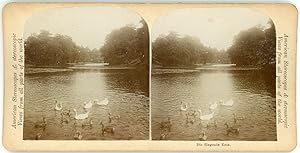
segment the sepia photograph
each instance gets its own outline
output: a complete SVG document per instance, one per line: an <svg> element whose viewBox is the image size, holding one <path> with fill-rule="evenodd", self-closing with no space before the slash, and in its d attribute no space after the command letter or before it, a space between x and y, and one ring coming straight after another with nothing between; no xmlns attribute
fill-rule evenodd
<svg viewBox="0 0 300 153"><path fill-rule="evenodd" d="M140 15L126 8L116 7L104 7L78 7L45 9L34 13L26 22L24 30L25 70L25 98L23 140L149 140L149 34L147 24Z"/></svg>
<svg viewBox="0 0 300 153"><path fill-rule="evenodd" d="M233 141L277 141L276 117L276 31L272 19L262 12L252 9L233 7L226 8L205 8L177 9L167 12L159 17L153 24L151 33L152 43L151 97L151 128L153 140Z"/></svg>
<svg viewBox="0 0 300 153"><path fill-rule="evenodd" d="M290 151L297 147L296 68L298 10L293 4L283 3L147 3L29 3L17 2L5 4L2 11L3 25L3 91L3 148L9 151L168 151Z"/></svg>

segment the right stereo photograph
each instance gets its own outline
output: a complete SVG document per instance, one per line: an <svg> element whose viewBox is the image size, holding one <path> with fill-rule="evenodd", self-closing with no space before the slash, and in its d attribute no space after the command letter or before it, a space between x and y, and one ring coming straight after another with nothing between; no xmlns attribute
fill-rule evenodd
<svg viewBox="0 0 300 153"><path fill-rule="evenodd" d="M209 141L277 141L276 122L276 67L276 31L273 21L267 15L253 9L239 8L234 8L201 8L179 9L166 12L154 22L151 35L152 41L151 99L151 131L153 140L181 140L190 141L198 140Z"/></svg>

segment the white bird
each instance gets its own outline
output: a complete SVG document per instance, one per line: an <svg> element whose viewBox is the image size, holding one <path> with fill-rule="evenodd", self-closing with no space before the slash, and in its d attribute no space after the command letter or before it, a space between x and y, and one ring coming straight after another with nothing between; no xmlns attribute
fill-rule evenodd
<svg viewBox="0 0 300 153"><path fill-rule="evenodd" d="M233 106L234 102L231 98L230 100L229 100L225 102L221 100L220 102L222 106Z"/></svg>
<svg viewBox="0 0 300 153"><path fill-rule="evenodd" d="M84 102L84 107L85 109L89 109L92 108L93 103L90 101L87 103L88 102Z"/></svg>
<svg viewBox="0 0 300 153"><path fill-rule="evenodd" d="M56 102L55 107L55 108L56 111L60 111L62 108L62 103L60 102L59 104L58 101L54 101Z"/></svg>
<svg viewBox="0 0 300 153"><path fill-rule="evenodd" d="M200 120L209 120L213 118L214 114L214 112L210 113L211 114L202 115L202 112L199 108L198 112L199 110L199 116Z"/></svg>
<svg viewBox="0 0 300 153"><path fill-rule="evenodd" d="M211 110L215 110L216 109L218 105L216 101L215 103L214 103L209 107Z"/></svg>
<svg viewBox="0 0 300 153"><path fill-rule="evenodd" d="M109 101L106 97L105 99L99 102L98 100L96 103L98 105L103 105L101 106L105 105L108 105Z"/></svg>
<svg viewBox="0 0 300 153"><path fill-rule="evenodd" d="M181 101L181 106L180 110L182 111L186 111L188 108L187 104L182 102Z"/></svg>
<svg viewBox="0 0 300 153"><path fill-rule="evenodd" d="M73 117L77 120L82 120L88 118L89 114L89 112L83 113L85 114L77 114L77 110L75 109L73 109L75 113L75 117Z"/></svg>

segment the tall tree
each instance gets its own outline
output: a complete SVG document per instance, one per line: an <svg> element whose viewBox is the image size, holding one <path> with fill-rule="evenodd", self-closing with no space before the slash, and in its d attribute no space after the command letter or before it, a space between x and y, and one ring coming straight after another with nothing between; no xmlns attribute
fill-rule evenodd
<svg viewBox="0 0 300 153"><path fill-rule="evenodd" d="M235 38L233 44L228 50L230 58L231 58L231 62L237 64L237 66L247 66L264 67L268 65L273 65L275 64L276 52L276 33L274 25L272 21L269 21L269 26L268 28L259 26L248 29L249 30L241 31Z"/></svg>
<svg viewBox="0 0 300 153"><path fill-rule="evenodd" d="M175 32L171 32L167 35L160 35L152 44L152 51L153 63L158 65L167 66L192 66L196 64L203 64L210 63L214 62L217 57L217 56L214 55L219 51L215 48L211 48L206 46L196 37L190 36L188 35L182 36Z"/></svg>
<svg viewBox="0 0 300 153"><path fill-rule="evenodd" d="M147 65L150 63L148 62L149 56L149 39L148 28L144 20L140 21L141 27L136 27L132 25L128 25L119 29L114 30L110 34L106 36L105 44L100 49L104 62L110 63L108 64L112 65L127 65L136 66Z"/></svg>
<svg viewBox="0 0 300 153"><path fill-rule="evenodd" d="M69 63L80 62L101 62L102 60L100 55L100 51L97 49L90 50L89 48L80 46L82 47L77 46L70 36L62 35L58 34L54 36L48 31L43 30L38 34L33 34L26 39L24 47L25 47L25 61L26 65L31 64L29 65L42 66L63 66Z"/></svg>

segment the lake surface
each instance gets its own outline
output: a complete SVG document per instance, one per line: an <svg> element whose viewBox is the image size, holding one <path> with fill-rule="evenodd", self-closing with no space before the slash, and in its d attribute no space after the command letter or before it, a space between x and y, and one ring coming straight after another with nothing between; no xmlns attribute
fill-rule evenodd
<svg viewBox="0 0 300 153"><path fill-rule="evenodd" d="M165 140L198 140L202 131L206 132L208 141L219 140L267 141L276 141L276 112L275 89L275 79L272 84L269 76L263 76L261 71L257 70L244 70L240 71L236 70L217 70L173 69L152 69L151 88L151 95L152 139L159 140L161 135L165 135ZM221 100L226 101L232 99L234 102L233 106L218 106L214 111L214 118L209 121L200 121L198 112L195 117L189 117L189 121L194 119L194 123L187 123L186 117L186 113L201 110L203 114L210 114L209 106L213 103ZM231 126L240 128L239 134L234 133L226 134L226 122ZM170 131L161 128L161 122L167 121L168 116L171 120L172 126ZM181 101L188 104L188 111L180 111ZM233 112L240 118L245 118L234 123ZM216 122L216 127L214 126Z"/></svg>
<svg viewBox="0 0 300 153"><path fill-rule="evenodd" d="M74 140L74 135L77 130L81 132L83 140L140 140L149 139L149 99L148 76L140 73L135 70L128 70L75 70L71 72L43 73L25 75L25 105L24 128L24 140L35 139L37 133L42 131L38 128L34 128L38 121L42 121L42 117L47 118L47 126L39 139L46 140ZM83 105L90 100L98 99L100 101L108 97L109 102L107 106L101 106L94 104L90 111L89 118L84 121L78 121L76 127L74 124L75 122L73 108L77 109L78 113L80 114L85 112ZM71 115L69 123L61 123L61 113L54 110L55 104L55 100L62 102L64 110L71 109ZM105 126L110 126L116 129L114 134L109 133L102 135L100 123L102 121ZM86 123L91 118L93 122L92 127L82 127L81 125ZM112 120L109 124L108 112L112 114Z"/></svg>

